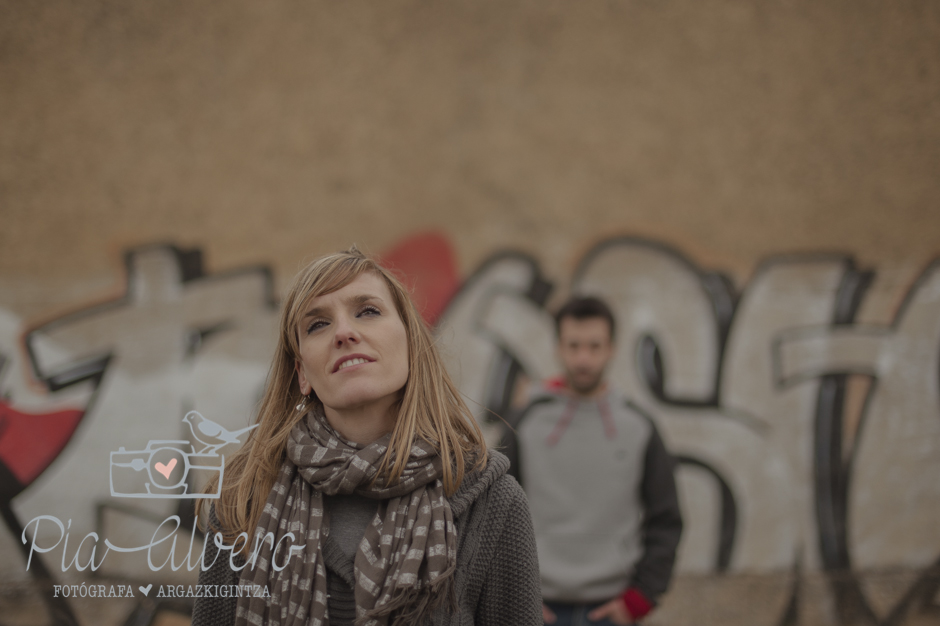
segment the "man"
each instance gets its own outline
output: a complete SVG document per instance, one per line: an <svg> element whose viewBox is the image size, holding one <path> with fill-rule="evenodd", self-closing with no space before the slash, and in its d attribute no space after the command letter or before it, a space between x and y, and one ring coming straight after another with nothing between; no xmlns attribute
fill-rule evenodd
<svg viewBox="0 0 940 626"><path fill-rule="evenodd" d="M630 625L648 613L669 584L682 527L673 472L674 464L652 421L607 383L604 372L613 355L614 318L608 306L598 298L572 298L557 313L558 354L565 376L547 381L514 422L514 430L503 440L516 476L526 492L534 524L541 572L544 622L558 626L587 623Z"/></svg>

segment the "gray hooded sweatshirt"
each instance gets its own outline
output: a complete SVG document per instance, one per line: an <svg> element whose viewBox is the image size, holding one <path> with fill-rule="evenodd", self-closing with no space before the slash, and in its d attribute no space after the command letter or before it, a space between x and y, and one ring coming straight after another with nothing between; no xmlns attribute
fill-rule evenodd
<svg viewBox="0 0 940 626"><path fill-rule="evenodd" d="M544 600L575 603L605 601L618 596L630 588L638 590L652 605L666 589L670 580L682 526L673 472L674 464L652 421L614 389L596 398L586 399L571 395L557 380L537 392L504 439L504 449L514 465L511 470L526 492L533 519L541 571L541 587Z"/></svg>

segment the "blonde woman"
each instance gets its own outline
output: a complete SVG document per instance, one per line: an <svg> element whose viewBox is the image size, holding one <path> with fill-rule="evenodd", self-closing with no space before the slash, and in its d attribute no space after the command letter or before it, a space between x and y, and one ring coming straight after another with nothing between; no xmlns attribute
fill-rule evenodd
<svg viewBox="0 0 940 626"><path fill-rule="evenodd" d="M315 260L297 275L283 303L278 344L255 429L244 447L227 460L221 497L213 503L208 531L202 596L194 607L193 626L272 624L290 625L463 624L522 626L542 623L537 558L531 522L523 491L507 473L508 461L502 454L487 449L479 429L444 368L432 339L403 286L392 274L355 248Z"/></svg>

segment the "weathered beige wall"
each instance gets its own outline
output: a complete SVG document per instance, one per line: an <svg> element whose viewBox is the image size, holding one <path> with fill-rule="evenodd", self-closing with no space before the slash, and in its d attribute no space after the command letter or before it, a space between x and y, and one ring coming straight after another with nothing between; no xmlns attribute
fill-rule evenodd
<svg viewBox="0 0 940 626"><path fill-rule="evenodd" d="M674 1L490 2L230 3L2 2L0 19L0 275L66 280L111 272L119 250L159 239L203 246L213 269L264 261L286 275L305 257L356 241L376 251L417 229L438 228L452 234L463 270L469 270L497 246L537 251L550 273L561 274L601 235L630 232L673 243L704 262L744 276L768 253L832 248L852 252L869 265L901 260L918 265L938 251L940 141L940 6L933 2L706 2Z"/></svg>

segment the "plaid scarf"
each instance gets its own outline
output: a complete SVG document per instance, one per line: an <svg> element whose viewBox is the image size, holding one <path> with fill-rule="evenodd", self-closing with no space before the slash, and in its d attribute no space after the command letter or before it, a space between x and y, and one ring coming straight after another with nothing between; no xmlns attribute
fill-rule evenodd
<svg viewBox="0 0 940 626"><path fill-rule="evenodd" d="M323 538L329 535L328 517L324 515L323 495L356 494L380 500L378 512L367 528L354 559L356 623L365 626L420 623L448 598L453 602L453 574L456 562L456 530L441 479L443 461L435 449L425 442L415 442L400 480L394 485L371 484L391 439L389 433L366 447L343 439L327 422L321 410L312 410L293 428L286 447L287 456L262 512L249 556L261 542L258 558L242 569L241 584L267 585L270 598L239 597L235 625L326 626L329 622L327 607L327 581L322 549ZM306 544L302 554L295 554L280 572L270 566L273 558L277 567L283 567L290 544ZM274 558L274 547L287 532L294 533L293 543L287 538ZM270 532L276 540L259 541Z"/></svg>

